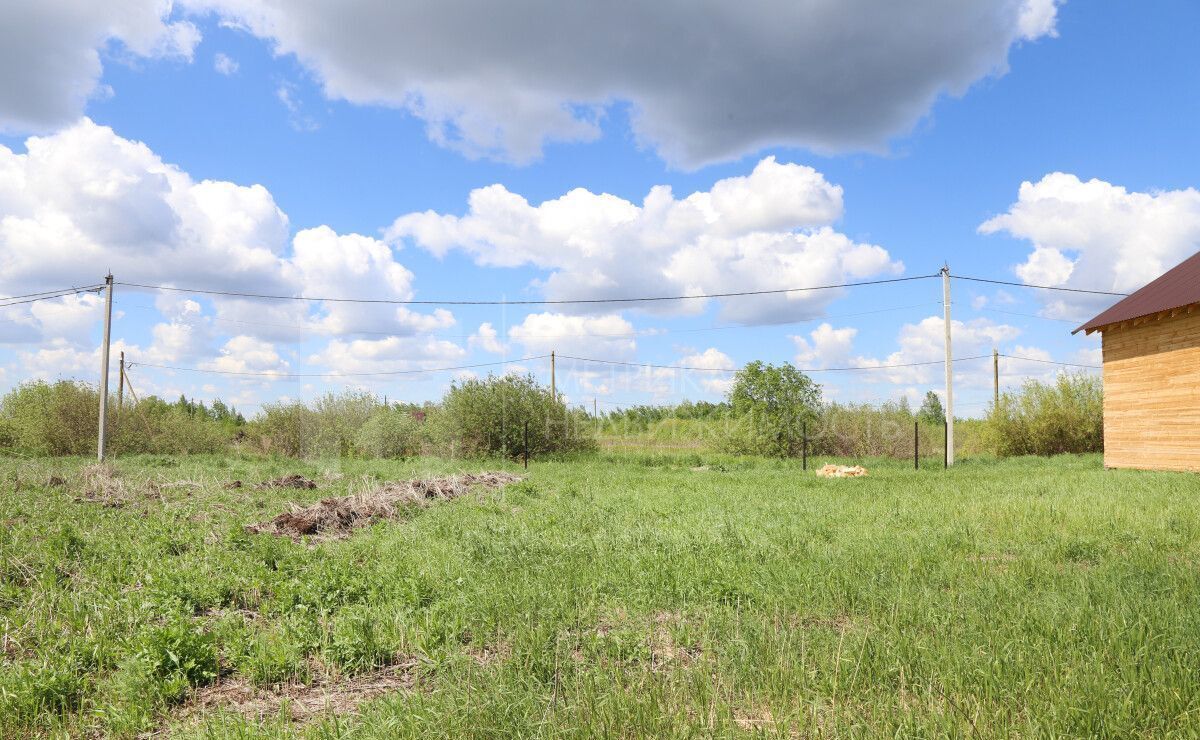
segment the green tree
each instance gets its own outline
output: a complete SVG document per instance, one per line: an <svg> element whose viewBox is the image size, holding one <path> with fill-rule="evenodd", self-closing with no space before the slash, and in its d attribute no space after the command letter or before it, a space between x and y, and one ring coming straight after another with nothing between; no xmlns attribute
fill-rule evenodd
<svg viewBox="0 0 1200 740"><path fill-rule="evenodd" d="M944 422L945 418L945 411L940 398L937 393L931 390L927 392L924 399L921 407L918 413L918 417L920 421L931 424Z"/></svg>
<svg viewBox="0 0 1200 740"><path fill-rule="evenodd" d="M726 436L725 448L732 452L784 457L796 454L800 450L802 425L816 419L821 400L820 386L809 377L789 363L777 365L754 361L739 370L729 393L729 402L734 414L734 425Z"/></svg>

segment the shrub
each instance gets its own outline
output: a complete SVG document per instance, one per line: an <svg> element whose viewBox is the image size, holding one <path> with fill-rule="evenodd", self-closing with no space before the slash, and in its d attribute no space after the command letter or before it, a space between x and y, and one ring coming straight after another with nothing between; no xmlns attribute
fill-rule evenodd
<svg viewBox="0 0 1200 740"><path fill-rule="evenodd" d="M113 410L109 415L110 450L119 453L194 454L220 452L227 448L235 433L232 428L210 416L207 408L200 404L183 400L179 403L171 404L152 396L119 410Z"/></svg>
<svg viewBox="0 0 1200 740"><path fill-rule="evenodd" d="M314 428L315 424L314 413L300 401L279 401L263 404L261 414L251 422L248 433L263 451L287 456L300 457L312 455L316 449Z"/></svg>
<svg viewBox="0 0 1200 740"><path fill-rule="evenodd" d="M1101 378L1083 373L1062 373L1052 385L1030 380L1016 393L1002 393L998 404L992 409L987 421L986 435L987 445L996 455L1007 456L1031 454L1047 455L1101 451L1103 447L1103 395Z"/></svg>
<svg viewBox="0 0 1200 740"><path fill-rule="evenodd" d="M431 430L439 446L447 453L469 455L503 455L516 458L522 453L525 426L528 421L530 454L591 450L595 448L591 422L585 412L569 409L560 401L553 399L547 389L539 386L532 375L504 375L453 383L443 400L441 410L430 418Z"/></svg>
<svg viewBox="0 0 1200 740"><path fill-rule="evenodd" d="M360 391L351 390L339 394L328 393L318 398L309 405L299 401L286 401L264 404L261 415L250 424L249 433L264 451L293 457L348 456L355 454L355 441L359 431L380 405L373 395Z"/></svg>
<svg viewBox="0 0 1200 740"><path fill-rule="evenodd" d="M97 390L83 383L65 380L52 383L38 381L22 384L8 393L0 402L0 415L4 420L11 447L22 452L38 455L82 455L95 451L98 428L98 412L99 398Z"/></svg>
<svg viewBox="0 0 1200 740"><path fill-rule="evenodd" d="M89 385L71 381L46 382L39 381L24 384L9 392L0 402L0 447L38 455L89 455L95 453L98 430L99 391ZM153 396L119 407L110 395L108 432L109 450L115 453L209 453L223 451L244 421L236 412L217 400L212 407L182 398L177 403L169 403Z"/></svg>
<svg viewBox="0 0 1200 740"><path fill-rule="evenodd" d="M878 405L832 403L822 408L810 446L810 453L815 454L854 457L877 457L912 458L914 448L913 425L916 417L906 403L889 401ZM941 421L936 425L936 434L927 432L920 439L922 455L940 454L943 445Z"/></svg>
<svg viewBox="0 0 1200 740"><path fill-rule="evenodd" d="M423 434L421 422L416 419L411 411L384 408L377 411L369 418L356 435L356 447L364 455L381 458L402 458L416 455L420 452Z"/></svg>

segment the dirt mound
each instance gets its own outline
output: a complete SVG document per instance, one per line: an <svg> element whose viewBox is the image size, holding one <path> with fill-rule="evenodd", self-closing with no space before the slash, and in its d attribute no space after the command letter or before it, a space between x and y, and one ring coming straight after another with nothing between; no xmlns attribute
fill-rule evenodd
<svg viewBox="0 0 1200 740"><path fill-rule="evenodd" d="M317 487L315 482L297 474L293 474L259 483L255 487L259 489L285 488L304 489L314 489Z"/></svg>
<svg viewBox="0 0 1200 740"><path fill-rule="evenodd" d="M815 472L818 477L833 478L862 477L869 475L867 470L860 466L843 466L832 464L826 464Z"/></svg>
<svg viewBox="0 0 1200 740"><path fill-rule="evenodd" d="M309 507L296 507L268 521L246 527L246 531L252 533L266 533L298 539L305 536L339 538L348 536L357 528L366 526L376 520L396 518L405 509L427 505L430 501L452 499L467 493L473 485L497 488L522 479L518 476L502 472L490 472L388 483L378 487L370 485L362 492L347 497L325 499Z"/></svg>

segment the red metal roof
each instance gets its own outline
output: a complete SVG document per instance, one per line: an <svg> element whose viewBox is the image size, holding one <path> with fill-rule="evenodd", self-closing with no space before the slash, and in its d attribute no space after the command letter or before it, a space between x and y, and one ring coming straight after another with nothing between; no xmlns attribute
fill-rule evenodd
<svg viewBox="0 0 1200 740"><path fill-rule="evenodd" d="M1150 315L1200 302L1200 251L1156 279L1099 314L1072 332L1084 331L1088 333L1106 326Z"/></svg>

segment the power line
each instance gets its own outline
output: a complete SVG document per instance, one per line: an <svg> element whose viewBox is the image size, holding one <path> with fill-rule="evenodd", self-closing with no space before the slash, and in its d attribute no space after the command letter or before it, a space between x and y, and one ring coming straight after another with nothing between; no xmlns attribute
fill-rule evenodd
<svg viewBox="0 0 1200 740"><path fill-rule="evenodd" d="M941 301L935 301L884 308L852 313L812 316L778 324L740 324L694 328L674 329L646 329L620 333L564 333L548 335L522 334L520 338L554 339L587 337L614 338L652 336L680 333L700 333L704 332L786 326L810 323L814 321L847 318L904 310L932 305L941 305ZM196 318L207 318L213 321L232 324L313 331L316 327L309 325L248 321L213 316ZM377 336L405 336L394 331L389 331L358 329L349 329L337 333L342 334L359 334ZM474 338L476 334L439 334L435 331L425 332L443 338L466 339ZM149 311L158 311L154 306L134 305L125 307Z"/></svg>
<svg viewBox="0 0 1200 740"><path fill-rule="evenodd" d="M172 366L141 362L128 362L126 368L136 366L178 371L237 376L265 377L283 379L317 377L348 377L389 376L444 372L510 364L546 358L550 355L539 355L516 359L447 367L352 373L327 372L323 373L290 373L239 371L230 371L207 368L199 368Z"/></svg>
<svg viewBox="0 0 1200 740"><path fill-rule="evenodd" d="M651 364L598 359L559 354L558 358L603 364L661 369L734 373L738 372L740 368L707 368L692 366ZM896 368L900 368L943 364L945 360L933 360L920 362L876 365L870 366L856 366L821 368L796 368L801 372L809 373L824 372L863 371ZM987 358L991 358L992 354L953 358L952 362L960 362Z"/></svg>
<svg viewBox="0 0 1200 740"><path fill-rule="evenodd" d="M122 282L115 283L121 286L163 291L273 300L283 300L367 304L414 305L544 305L634 303L768 295L868 286L928 279L938 277L937 274L915 276L806 287L686 295L580 299L503 300L414 300L296 296L251 293L247 292L214 290Z"/></svg>
<svg viewBox="0 0 1200 740"><path fill-rule="evenodd" d="M1117 292L1073 288L1024 283L951 274L950 278L954 279L1027 288L1056 291L1113 296L1126 297L1130 294Z"/></svg>
<svg viewBox="0 0 1200 740"><path fill-rule="evenodd" d="M0 301L4 301L41 296L52 294L67 294L71 293L89 291L102 289L105 285L91 285L93 286L75 287L69 287L13 296L0 297Z"/></svg>
<svg viewBox="0 0 1200 740"><path fill-rule="evenodd" d="M87 292L92 292L103 289L104 286L92 286L80 288L69 288L15 296L11 296L6 298L0 298L0 308L10 306L36 302L43 300L50 300L56 298Z"/></svg>
<svg viewBox="0 0 1200 740"><path fill-rule="evenodd" d="M1076 367L1090 369L1103 369L1102 366L1056 361L1043 359L1000 354L999 357L1018 360L1027 361L1038 363Z"/></svg>
<svg viewBox="0 0 1200 740"><path fill-rule="evenodd" d="M1036 318L1044 320L1053 321L1077 325L1082 324L1082 321L1044 316L1036 314L1032 314L1010 311L999 309L984 307L975 310L992 312L1025 317Z"/></svg>

